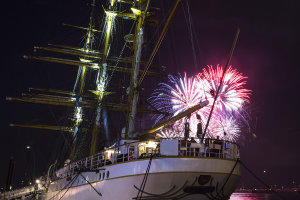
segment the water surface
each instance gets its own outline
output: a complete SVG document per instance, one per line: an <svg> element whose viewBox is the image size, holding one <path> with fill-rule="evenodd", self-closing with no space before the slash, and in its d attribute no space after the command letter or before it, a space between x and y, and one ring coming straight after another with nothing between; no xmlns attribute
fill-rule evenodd
<svg viewBox="0 0 300 200"><path fill-rule="evenodd" d="M277 194L269 193L233 193L230 198L230 200L281 200L281 198L276 195ZM287 200L300 200L300 194L299 194L295 192L285 192L279 194L284 197Z"/></svg>

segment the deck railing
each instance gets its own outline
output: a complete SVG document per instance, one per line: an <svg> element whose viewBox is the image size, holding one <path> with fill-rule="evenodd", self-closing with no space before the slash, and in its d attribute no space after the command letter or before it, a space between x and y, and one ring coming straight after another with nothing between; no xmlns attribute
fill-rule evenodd
<svg viewBox="0 0 300 200"><path fill-rule="evenodd" d="M147 158L151 156L156 157L170 157L165 155L160 154L160 140L153 140L152 142L156 144L156 148L148 148L148 152L139 152L138 145L143 143L141 141L129 143L119 146L107 149L94 155L78 161L72 163L62 168L56 172L56 178L62 178L76 174L79 171L91 171L96 170L103 166L140 159ZM239 146L235 143L227 141L210 139L206 139L200 143L195 141L191 141L179 139L178 142L178 157L199 157L210 158L231 159L236 160L239 156Z"/></svg>
<svg viewBox="0 0 300 200"><path fill-rule="evenodd" d="M4 199L4 195L5 197L5 199L15 199L20 198L21 200L21 197L26 195L35 194L38 190L38 188L36 188L33 186L30 186L26 187L10 191L5 192L5 195L4 192L0 194L0 199Z"/></svg>
<svg viewBox="0 0 300 200"><path fill-rule="evenodd" d="M230 142L222 140L206 139L204 143L200 143L188 141L181 140L180 143L179 152L179 156L197 157L218 158L231 159L235 159L239 158L239 147L237 144Z"/></svg>
<svg viewBox="0 0 300 200"><path fill-rule="evenodd" d="M133 160L149 158L150 156L163 158L174 157L174 154L173 156L163 155L160 150L160 146L161 144L160 140L153 140L151 141L154 146L147 144L147 141L143 142L139 141L134 142L130 142L125 144L107 149L94 155L78 161L71 163L55 172L55 174L52 178L52 182L56 179L64 178L75 174L81 171L94 171L99 170L100 167L116 163L128 162ZM206 139L202 142L189 140L185 140L181 138L178 138L178 152L175 157L199 157L208 158L229 159L236 160L239 156L239 146L235 143L227 141L220 140ZM22 196L35 193L44 189L38 187L30 186L5 193L7 198L18 198ZM141 151L140 146L143 145L148 145L145 151ZM0 194L2 198L4 194Z"/></svg>

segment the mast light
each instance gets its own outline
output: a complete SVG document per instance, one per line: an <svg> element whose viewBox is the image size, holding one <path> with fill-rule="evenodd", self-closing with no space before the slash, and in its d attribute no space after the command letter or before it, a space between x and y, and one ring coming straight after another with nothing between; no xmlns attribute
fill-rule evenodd
<svg viewBox="0 0 300 200"><path fill-rule="evenodd" d="M110 18L114 18L117 14L116 12L105 10L105 14Z"/></svg>
<svg viewBox="0 0 300 200"><path fill-rule="evenodd" d="M87 59L81 58L78 59L82 62L86 62L89 63L93 61Z"/></svg>
<svg viewBox="0 0 300 200"><path fill-rule="evenodd" d="M141 15L142 11L136 8L132 7L131 9L134 14L137 15Z"/></svg>

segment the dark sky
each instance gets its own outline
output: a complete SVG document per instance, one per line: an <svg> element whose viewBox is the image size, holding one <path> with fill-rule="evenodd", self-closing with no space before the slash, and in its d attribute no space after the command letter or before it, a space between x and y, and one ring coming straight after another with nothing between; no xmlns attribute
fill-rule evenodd
<svg viewBox="0 0 300 200"><path fill-rule="evenodd" d="M209 1L189 0L190 12L193 22L195 52L197 59L197 67L193 63L193 54L188 24L185 18L187 3L180 5L160 50L157 59L167 66L169 72L174 74L185 71L191 75L199 71L208 64L225 64L237 27L241 28L240 37L231 64L248 77L248 83L247 87L253 91L249 108L249 112L252 118L251 125L256 138L247 133L240 142L241 146L241 159L246 165L270 184L280 184L289 185L294 181L300 185L300 166L299 145L300 141L299 114L300 110L299 79L299 15L299 6L296 0L278 2L270 1L251 1L246 3L242 1ZM35 121L42 115L52 115L51 106L31 105L5 101L6 96L20 96L22 92L26 92L28 87L40 87L62 89L73 82L74 77L68 77L77 70L71 67L66 69L59 66L49 69L53 65L48 65L44 63L34 64L23 59L24 54L33 54L33 46L38 45L43 46L50 42L64 43L64 40L70 39L68 30L60 25L64 22L75 22L84 25L88 11L87 0L78 1L62 0L30 0L26 1L7 1L1 5L1 109L2 115L0 141L0 187L5 186L9 157L14 155L16 162L16 168L13 183L18 184L24 174L24 168L29 167L35 177L46 170L48 166L53 160L52 150L56 143L57 134L44 131L9 127L8 124L15 121L26 122ZM258 184L243 169L241 183L247 185ZM168 6L173 1L164 0L164 10L169 10ZM31 151L26 153L24 148L28 145L32 146ZM267 173L263 174L264 169Z"/></svg>

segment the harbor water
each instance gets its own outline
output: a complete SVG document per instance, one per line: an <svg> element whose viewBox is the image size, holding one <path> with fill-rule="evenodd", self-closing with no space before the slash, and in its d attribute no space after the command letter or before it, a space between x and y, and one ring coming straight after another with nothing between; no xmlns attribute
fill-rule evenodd
<svg viewBox="0 0 300 200"><path fill-rule="evenodd" d="M296 192L284 192L279 194L284 198L282 198L275 194L271 193L233 193L230 198L230 200L283 200L281 199L288 200L300 200L300 194Z"/></svg>

